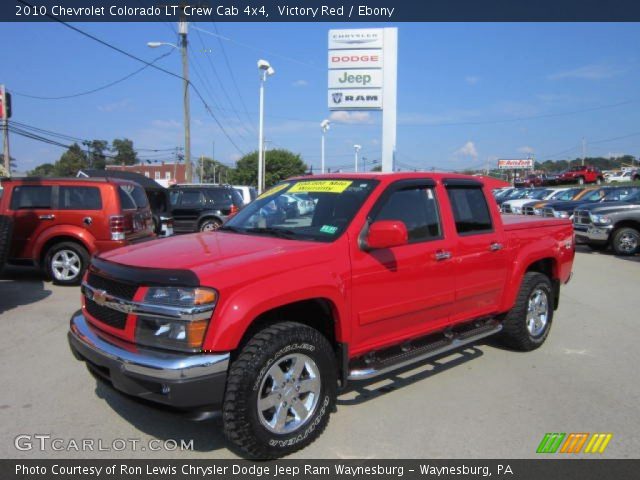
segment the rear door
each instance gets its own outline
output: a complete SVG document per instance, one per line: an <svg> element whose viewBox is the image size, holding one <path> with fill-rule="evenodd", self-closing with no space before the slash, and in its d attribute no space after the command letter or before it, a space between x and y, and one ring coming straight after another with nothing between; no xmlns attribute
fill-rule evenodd
<svg viewBox="0 0 640 480"><path fill-rule="evenodd" d="M171 191L172 203L175 203L172 212L174 219L174 228L176 232L195 232L198 228L197 222L204 207L204 196L199 189L183 189L182 191ZM174 193L178 194L173 198Z"/></svg>
<svg viewBox="0 0 640 480"><path fill-rule="evenodd" d="M40 235L47 229L56 223L56 216L53 208L53 196L54 188L50 185L25 184L12 186L9 208L12 214L14 224L13 229L12 245L10 249L9 258L20 259L33 259L33 246Z"/></svg>
<svg viewBox="0 0 640 480"><path fill-rule="evenodd" d="M382 195L369 214L369 221L386 220L398 220L403 222L408 230L409 244L391 248L363 251L355 241L352 245L352 309L356 323L353 327L351 351L355 354L435 330L448 323L455 292L453 265L447 254L451 248L450 240L445 237L435 184L431 179L418 180L405 180L393 183Z"/></svg>
<svg viewBox="0 0 640 480"><path fill-rule="evenodd" d="M100 239L101 233L109 231L108 220L102 213L102 201L100 188L96 186L90 186L62 185L58 187L56 207L56 224L70 225L83 228L87 230L95 237Z"/></svg>
<svg viewBox="0 0 640 480"><path fill-rule="evenodd" d="M497 212L490 209L482 186L479 182L463 179L453 179L444 181L456 229L457 239L453 253L455 268L456 287L455 306L450 320L454 323L493 313L497 310L505 285L508 266L508 257L501 224Z"/></svg>

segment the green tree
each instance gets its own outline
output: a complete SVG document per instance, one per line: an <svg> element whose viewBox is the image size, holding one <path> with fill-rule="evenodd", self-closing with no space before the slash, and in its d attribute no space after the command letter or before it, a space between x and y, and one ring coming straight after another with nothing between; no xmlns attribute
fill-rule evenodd
<svg viewBox="0 0 640 480"><path fill-rule="evenodd" d="M138 162L137 153L134 149L132 140L126 138L122 139L113 139L111 151L115 154L112 162L117 165L133 165Z"/></svg>
<svg viewBox="0 0 640 480"><path fill-rule="evenodd" d="M304 174L308 171L308 167L302 160L300 155L284 149L274 149L266 152L265 161L266 168L265 177L265 187L268 188L273 185L282 180L292 176ZM244 156L237 162L236 167L231 176L232 181L230 183L246 185L257 185L257 174L258 152L255 151Z"/></svg>
<svg viewBox="0 0 640 480"><path fill-rule="evenodd" d="M106 165L106 156L105 152L108 148L108 142L104 140L93 140L88 143L89 151L89 155L88 162L90 167L96 169L104 169Z"/></svg>
<svg viewBox="0 0 640 480"><path fill-rule="evenodd" d="M72 177L76 175L79 170L87 168L88 165L86 152L76 143L75 143L69 147L67 151L63 153L59 160L54 164L54 175L64 177Z"/></svg>
<svg viewBox="0 0 640 480"><path fill-rule="evenodd" d="M233 177L233 173L234 169L220 162L209 157L202 157L196 162L194 162L194 172L200 178L201 166L202 166L203 177L202 181L206 183L228 183Z"/></svg>
<svg viewBox="0 0 640 480"><path fill-rule="evenodd" d="M28 176L45 177L49 177L55 175L55 168L54 164L49 163L45 163L38 166L32 170L28 172Z"/></svg>

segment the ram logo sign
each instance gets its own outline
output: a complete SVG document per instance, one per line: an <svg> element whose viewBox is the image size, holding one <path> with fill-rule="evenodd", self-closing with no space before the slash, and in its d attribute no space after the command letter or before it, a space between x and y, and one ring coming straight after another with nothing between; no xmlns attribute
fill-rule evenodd
<svg viewBox="0 0 640 480"><path fill-rule="evenodd" d="M329 91L329 109L377 109L382 108L382 89L346 89L338 91Z"/></svg>
<svg viewBox="0 0 640 480"><path fill-rule="evenodd" d="M583 453L592 454L600 454L604 453L613 436L611 433L568 433L546 433L543 438L538 447L535 453L550 454L558 453L573 454Z"/></svg>

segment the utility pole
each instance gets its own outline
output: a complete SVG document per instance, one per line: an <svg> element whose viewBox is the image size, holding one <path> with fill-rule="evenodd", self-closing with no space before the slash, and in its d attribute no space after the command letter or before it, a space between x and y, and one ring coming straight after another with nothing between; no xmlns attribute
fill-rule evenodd
<svg viewBox="0 0 640 480"><path fill-rule="evenodd" d="M3 153L4 167L9 175L11 172L9 144L9 125L10 107L6 90L4 85L0 85L0 120L2 120L3 140Z"/></svg>
<svg viewBox="0 0 640 480"><path fill-rule="evenodd" d="M180 38L180 46L182 57L183 81L184 126L185 130L185 155L186 167L185 174L187 183L191 183L193 179L191 159L190 136L190 113L189 90L189 78L187 41L188 25L185 18L184 5L182 5L181 15L181 19L178 23Z"/></svg>
<svg viewBox="0 0 640 480"><path fill-rule="evenodd" d="M584 137L582 139L582 166L586 165L585 164L586 156L586 141Z"/></svg>
<svg viewBox="0 0 640 480"><path fill-rule="evenodd" d="M201 155L200 164L200 184L204 183L203 182L204 168L204 155Z"/></svg>

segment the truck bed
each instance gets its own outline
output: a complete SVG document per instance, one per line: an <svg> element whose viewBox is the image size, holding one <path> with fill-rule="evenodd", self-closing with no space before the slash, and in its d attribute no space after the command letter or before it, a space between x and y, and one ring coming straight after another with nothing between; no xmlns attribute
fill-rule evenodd
<svg viewBox="0 0 640 480"><path fill-rule="evenodd" d="M506 231L510 231L542 227L561 226L573 225L570 219L551 218L547 218L536 216L504 214L501 216L505 232Z"/></svg>

